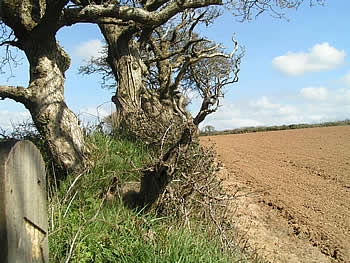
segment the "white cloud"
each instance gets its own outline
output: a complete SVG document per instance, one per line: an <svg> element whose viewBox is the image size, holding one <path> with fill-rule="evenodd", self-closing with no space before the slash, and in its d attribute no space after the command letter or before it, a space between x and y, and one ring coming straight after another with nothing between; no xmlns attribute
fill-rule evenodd
<svg viewBox="0 0 350 263"><path fill-rule="evenodd" d="M272 115L279 116L291 115L296 113L296 109L294 106L290 105L283 105L276 103L272 103L267 97L263 96L259 100L253 101L250 103L255 112L261 114L268 114Z"/></svg>
<svg viewBox="0 0 350 263"><path fill-rule="evenodd" d="M100 40L94 39L95 40L90 40L86 42L80 43L74 50L74 54L84 59L89 59L93 57L96 58L96 57L100 57L102 52L103 52L103 44Z"/></svg>
<svg viewBox="0 0 350 263"><path fill-rule="evenodd" d="M106 117L115 111L115 107L113 103L109 102L101 105L95 106L89 106L85 108L80 109L78 114L77 114L79 119L83 124L94 125L99 123L103 121L105 117Z"/></svg>
<svg viewBox="0 0 350 263"><path fill-rule="evenodd" d="M254 119L250 119L242 114L241 114L240 110L240 106L229 102L222 98L221 103L221 107L214 113L209 115L200 125L201 130L205 125L210 125L214 126L216 130L222 130L236 128L238 127L257 126L261 125L262 123ZM200 102L198 99L195 106L196 110L191 113L196 114L200 104Z"/></svg>
<svg viewBox="0 0 350 263"><path fill-rule="evenodd" d="M13 112L6 110L0 110L0 128L7 130L12 130L13 126L16 126L16 124L20 124L21 123L26 122L31 119L30 113L28 111L18 112Z"/></svg>
<svg viewBox="0 0 350 263"><path fill-rule="evenodd" d="M305 87L307 88L302 88L300 91L300 95L305 98L311 100L319 101L323 101L327 100L328 96L328 89L325 87Z"/></svg>
<svg viewBox="0 0 350 263"><path fill-rule="evenodd" d="M326 42L321 44L317 44L310 49L307 53L303 52L296 53L292 52L288 52L287 54L273 58L272 64L276 69L288 75L295 76L299 76L305 73L310 72L318 72L333 69L340 65L344 63L344 59L346 55L345 50L339 50L331 46Z"/></svg>
<svg viewBox="0 0 350 263"><path fill-rule="evenodd" d="M285 124L296 123L302 121L297 110L293 105L276 103L271 102L271 100L265 96L258 99L247 102L243 102L236 104L224 101L218 111L206 118L200 127L203 127L207 125L212 125L218 130L223 130L241 127L258 126Z"/></svg>
<svg viewBox="0 0 350 263"><path fill-rule="evenodd" d="M310 87L299 90L297 94L291 94L288 98L288 102L278 98L272 99L266 96L264 96L247 101L233 102L223 101L223 105L217 112L210 115L204 120L200 127L201 128L207 125L212 125L218 130L232 129L241 127L258 126L286 125L300 123L315 123L340 120L349 119L350 115L350 88L334 89L328 89L324 87Z"/></svg>
<svg viewBox="0 0 350 263"><path fill-rule="evenodd" d="M104 118L110 114L115 111L115 105L111 102L100 105L92 106L88 106L79 110L77 115L80 121L85 125L95 125L100 123ZM2 129L10 131L19 124L30 121L32 120L29 111L3 110L0 109L0 129Z"/></svg>
<svg viewBox="0 0 350 263"><path fill-rule="evenodd" d="M350 88L343 88L336 90L335 94L335 98L337 102L341 104L345 104L349 106L350 108Z"/></svg>
<svg viewBox="0 0 350 263"><path fill-rule="evenodd" d="M273 110L279 107L279 106L280 105L271 103L267 97L264 96L259 99L260 100L252 101L251 104L252 106L257 109L268 110Z"/></svg>
<svg viewBox="0 0 350 263"><path fill-rule="evenodd" d="M350 70L339 80L348 87L350 88Z"/></svg>
<svg viewBox="0 0 350 263"><path fill-rule="evenodd" d="M264 123L251 116L247 115L240 112L240 106L233 104L227 103L223 103L222 107L219 108L218 111L210 115L201 123L200 128L201 129L207 125L211 125L215 127L216 130L223 130L241 127L261 126Z"/></svg>
<svg viewBox="0 0 350 263"><path fill-rule="evenodd" d="M295 106L289 105L280 105L280 106L278 110L279 114L282 116L291 116L293 115L295 117L297 113L297 108L296 110Z"/></svg>

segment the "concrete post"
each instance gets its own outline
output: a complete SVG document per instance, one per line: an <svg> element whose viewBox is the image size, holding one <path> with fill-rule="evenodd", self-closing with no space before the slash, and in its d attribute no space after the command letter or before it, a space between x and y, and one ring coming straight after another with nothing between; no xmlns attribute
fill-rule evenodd
<svg viewBox="0 0 350 263"><path fill-rule="evenodd" d="M41 154L34 144L28 141L14 141L0 142L0 252L1 262L7 263L22 262L48 262L48 228L47 205L46 178L45 167Z"/></svg>

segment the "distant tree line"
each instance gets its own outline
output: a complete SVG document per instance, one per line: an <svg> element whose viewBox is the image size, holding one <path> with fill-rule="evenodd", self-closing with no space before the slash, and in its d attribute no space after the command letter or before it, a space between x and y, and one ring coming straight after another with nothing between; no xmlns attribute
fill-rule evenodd
<svg viewBox="0 0 350 263"><path fill-rule="evenodd" d="M323 122L321 123L309 124L305 123L297 124L282 125L268 126L245 127L240 128L221 131L217 131L214 126L210 125L205 126L201 131L200 134L202 136L218 135L231 134L237 134L250 133L259 132L274 131L287 130L298 129L311 128L322 127L341 126L350 125L350 119L344 119L346 120L338 121Z"/></svg>

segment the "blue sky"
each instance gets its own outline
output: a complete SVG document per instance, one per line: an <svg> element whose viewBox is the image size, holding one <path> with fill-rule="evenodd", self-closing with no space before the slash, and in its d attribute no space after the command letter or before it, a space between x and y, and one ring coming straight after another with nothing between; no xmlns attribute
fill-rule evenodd
<svg viewBox="0 0 350 263"><path fill-rule="evenodd" d="M234 32L239 43L245 47L245 55L242 61L239 82L227 88L219 110L204 121L202 126L211 125L220 130L246 126L271 125L298 123L312 123L350 118L350 43L348 10L350 10L350 1L346 0L329 1L323 7L317 6L311 8L306 4L296 10L290 10L285 14L289 21L277 19L264 14L251 22L238 23L233 16L227 13L212 25L202 30L203 34L221 43L229 49L232 47L231 37ZM58 35L60 43L72 58L72 64L66 75L65 95L68 106L83 119L90 120L95 116L104 116L113 110L110 100L113 91L101 89L99 76L82 76L77 74L79 65L91 55L97 55L101 47L102 37L97 27L90 25L75 25L61 30ZM0 102L0 127L9 128L12 122L17 122L30 116L20 104L6 100ZM0 75L0 84L27 86L28 79L28 67L24 58L22 65L12 72L17 77L7 80L8 75ZM199 99L194 97L189 109L194 113L198 110Z"/></svg>

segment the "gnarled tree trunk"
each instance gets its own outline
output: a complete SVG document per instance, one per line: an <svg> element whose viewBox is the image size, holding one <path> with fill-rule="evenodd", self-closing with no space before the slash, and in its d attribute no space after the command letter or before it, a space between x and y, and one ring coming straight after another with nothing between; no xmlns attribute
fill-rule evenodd
<svg viewBox="0 0 350 263"><path fill-rule="evenodd" d="M37 128L44 137L47 143L49 149L56 163L62 168L68 171L83 167L87 164L89 151L85 144L84 136L77 117L67 106L64 100L64 73L68 68L70 64L70 59L59 46L53 38L39 43L25 45L25 51L30 63L30 83L28 89L31 93L27 103L25 105L28 109Z"/></svg>
<svg viewBox="0 0 350 263"><path fill-rule="evenodd" d="M117 111L121 119L127 119L128 115L138 112L141 108L141 99L140 95L144 89L142 79L142 62L139 56L138 57L137 45L133 39L134 29L129 26L118 26L105 24L99 26L108 44L108 62L113 72L118 84L118 88L115 95L112 99L117 107Z"/></svg>
<svg viewBox="0 0 350 263"><path fill-rule="evenodd" d="M58 29L56 17L60 16L60 11L67 1L54 1L48 2L44 1L16 0L4 0L1 7L3 12L2 21L12 29L17 39L12 43L25 52L30 66L30 80L28 88L5 86L0 86L0 97L5 98L9 98L24 104L30 112L35 125L47 144L49 151L58 167L67 171L71 171L83 167L88 161L89 149L86 147L83 132L79 126L78 120L74 113L68 108L64 100L64 72L70 67L70 59L57 42L55 36Z"/></svg>
<svg viewBox="0 0 350 263"><path fill-rule="evenodd" d="M175 145L182 135L182 128L187 125L188 121L192 121L190 115L180 111L178 106L179 98L170 96L164 96L164 92L156 92L146 88L144 81L148 74L147 69L140 56L140 49L139 44L134 39L135 32L133 26L122 26L107 24L99 26L108 44L108 56L107 60L113 72L118 85L116 93L112 98L113 102L116 104L117 112L121 127L132 133L137 137L151 144L160 144L163 139L164 142L164 136L172 137L171 141Z"/></svg>
<svg viewBox="0 0 350 263"><path fill-rule="evenodd" d="M166 92L164 88L160 94L145 88L144 78L147 69L144 65L140 57L140 51L138 45L134 39L134 32L131 26L125 27L113 25L100 25L101 30L108 44L108 62L114 74L118 84L116 94L112 99L116 105L122 128L126 128L130 132L143 141L151 143L160 149L160 155L159 162L151 169L146 169L141 184L140 192L138 196L137 205L143 206L153 204L171 180L176 170L176 166L180 155L186 151L188 147L192 142L198 128L193 124L192 119L189 114L181 112L178 105L179 101L179 97L173 97L169 94L163 96Z"/></svg>

